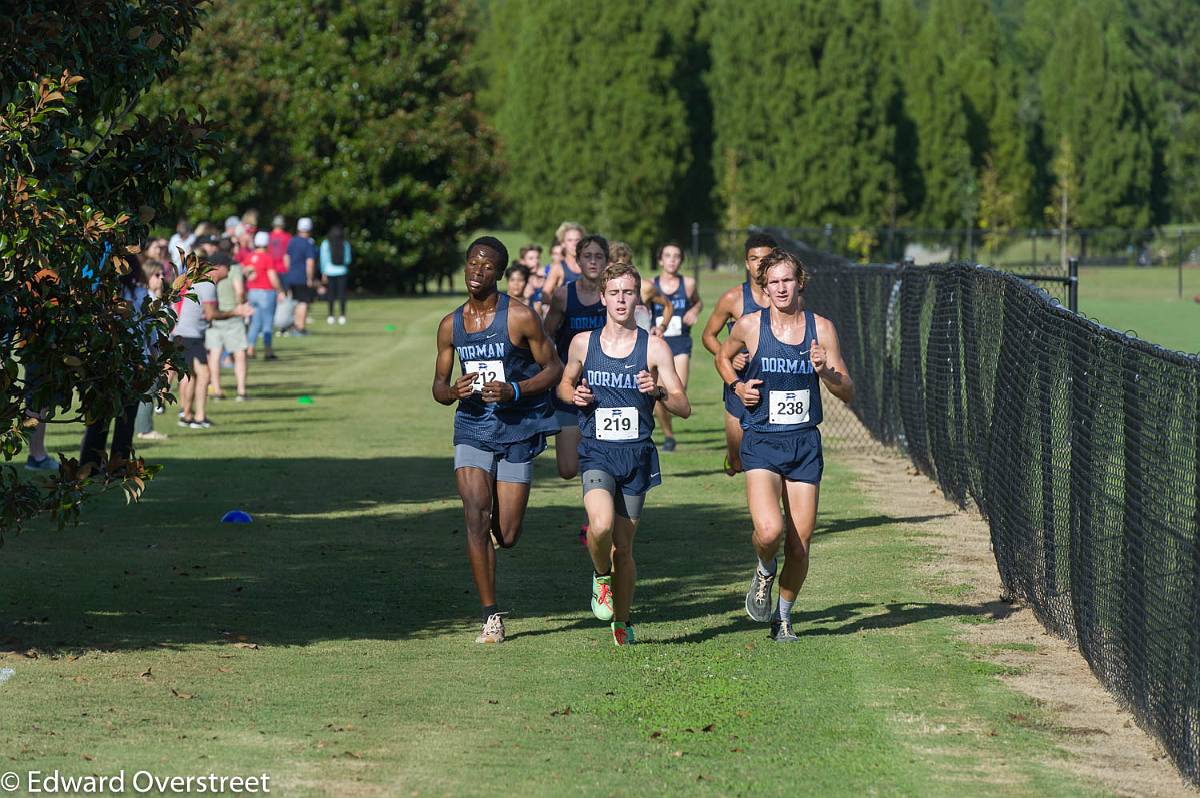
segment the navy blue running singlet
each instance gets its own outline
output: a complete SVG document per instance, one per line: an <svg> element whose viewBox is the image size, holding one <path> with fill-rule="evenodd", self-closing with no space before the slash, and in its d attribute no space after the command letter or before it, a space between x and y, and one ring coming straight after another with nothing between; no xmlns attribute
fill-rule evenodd
<svg viewBox="0 0 1200 798"><path fill-rule="evenodd" d="M580 413L580 429L582 437L610 444L629 444L649 441L654 427L653 408L656 400L653 394L642 393L637 386L636 375L643 370L648 370L647 352L649 336L647 332L638 328L636 342L630 354L623 358L612 358L602 351L599 329L591 334L582 374L596 401Z"/></svg>
<svg viewBox="0 0 1200 798"><path fill-rule="evenodd" d="M693 306L687 293L685 279L679 275L677 289L667 297L670 301L673 308L673 316L663 337L690 336L690 326L683 324L682 319L684 314ZM663 305L655 301L652 305L652 310L657 324L662 315ZM660 294L664 294L660 277L656 277L653 283Z"/></svg>
<svg viewBox="0 0 1200 798"><path fill-rule="evenodd" d="M508 443L524 440L539 433L557 430L549 400L549 392L522 395L516 402L485 403L478 393L484 381L519 382L535 376L541 369L529 349L513 345L508 332L508 314L510 298L500 293L492 323L484 331L466 332L463 317L464 305L455 310L454 319L453 344L459 357L463 373L475 373L482 376L476 381L477 392L459 402L455 416L454 443L472 444L481 441Z"/></svg>
<svg viewBox="0 0 1200 798"><path fill-rule="evenodd" d="M745 408L742 417L742 428L760 432L786 432L814 428L823 420L819 378L812 365L810 354L811 345L817 342L814 316L810 310L804 310L805 332L803 341L799 345L783 343L776 338L771 329L771 310L761 310L759 314L761 321L757 350L749 362L742 378L746 380L759 379L764 381L756 386L761 395L761 401L752 408Z"/></svg>
<svg viewBox="0 0 1200 798"><path fill-rule="evenodd" d="M578 332L594 330L604 326L606 319L606 308L598 298L594 305L583 305L578 298L578 284L573 282L568 284L563 319L556 336L556 343L560 359L566 363L571 341Z"/></svg>

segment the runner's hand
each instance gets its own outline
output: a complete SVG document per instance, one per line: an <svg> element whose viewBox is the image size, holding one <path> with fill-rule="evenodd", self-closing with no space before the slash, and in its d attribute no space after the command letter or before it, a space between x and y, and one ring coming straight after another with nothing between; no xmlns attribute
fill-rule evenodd
<svg viewBox="0 0 1200 798"><path fill-rule="evenodd" d="M482 398L484 402L491 403L506 401L511 401L515 396L512 387L507 382L493 381L484 384L481 393Z"/></svg>
<svg viewBox="0 0 1200 798"><path fill-rule="evenodd" d="M749 353L745 351L740 352L732 358L732 365L735 371L740 371L744 370L748 362L749 357Z"/></svg>
<svg viewBox="0 0 1200 798"><path fill-rule="evenodd" d="M815 372L819 375L824 373L827 367L827 360L828 354L826 348L817 342L813 342L810 349L810 357Z"/></svg>
<svg viewBox="0 0 1200 798"><path fill-rule="evenodd" d="M737 383L735 389L735 393L742 399L743 403L746 407L754 407L761 401L761 393L757 388L763 381L760 379L753 379Z"/></svg>
<svg viewBox="0 0 1200 798"><path fill-rule="evenodd" d="M696 325L699 315L699 311L697 306L694 306L684 314L682 318L682 324L691 327Z"/></svg>
<svg viewBox="0 0 1200 798"><path fill-rule="evenodd" d="M654 393L657 389L656 379L650 371L643 369L636 374L635 377L639 391L645 394L649 394Z"/></svg>
<svg viewBox="0 0 1200 798"><path fill-rule="evenodd" d="M470 396L474 393L474 388L477 377L476 373L469 373L463 375L454 382L453 389L454 396L458 399L464 399Z"/></svg>
<svg viewBox="0 0 1200 798"><path fill-rule="evenodd" d="M576 386L573 398L573 403L579 407L586 407L594 402L594 397L590 389L587 385L585 378Z"/></svg>
<svg viewBox="0 0 1200 798"><path fill-rule="evenodd" d="M238 316L244 318L251 318L254 314L254 307L248 303L242 303L235 308L234 313Z"/></svg>

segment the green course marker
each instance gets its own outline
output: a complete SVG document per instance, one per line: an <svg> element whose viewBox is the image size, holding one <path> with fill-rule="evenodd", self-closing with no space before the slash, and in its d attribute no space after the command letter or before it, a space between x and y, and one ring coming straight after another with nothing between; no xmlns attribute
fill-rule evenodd
<svg viewBox="0 0 1200 798"><path fill-rule="evenodd" d="M389 332L393 332L396 330L396 326L393 324L388 324L385 326L385 330Z"/></svg>
<svg viewBox="0 0 1200 798"><path fill-rule="evenodd" d="M296 401L300 404L307 405L311 405L315 402L312 397L307 395L301 395Z"/></svg>

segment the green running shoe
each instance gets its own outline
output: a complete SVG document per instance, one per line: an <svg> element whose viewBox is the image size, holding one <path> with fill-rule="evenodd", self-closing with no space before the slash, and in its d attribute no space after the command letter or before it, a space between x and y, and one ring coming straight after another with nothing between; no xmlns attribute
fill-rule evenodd
<svg viewBox="0 0 1200 798"><path fill-rule="evenodd" d="M632 645L636 643L634 629L631 624L614 621L611 625L614 643L617 647Z"/></svg>
<svg viewBox="0 0 1200 798"><path fill-rule="evenodd" d="M597 576L594 572L592 582L592 589L591 608L596 618L602 621L611 621L614 613L612 601L611 575Z"/></svg>

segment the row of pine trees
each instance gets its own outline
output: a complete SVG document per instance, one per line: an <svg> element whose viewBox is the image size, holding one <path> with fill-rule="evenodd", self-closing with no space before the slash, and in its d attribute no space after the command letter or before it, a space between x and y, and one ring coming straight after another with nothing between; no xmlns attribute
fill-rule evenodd
<svg viewBox="0 0 1200 798"><path fill-rule="evenodd" d="M668 236L683 236L692 221L735 228L750 224L1009 229L1044 226L1141 228L1200 217L1200 0L527 0L485 0L481 5L482 30L473 57L482 77L481 108L499 134L505 220L542 235L564 218L579 219L644 246Z"/></svg>

